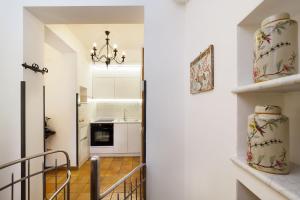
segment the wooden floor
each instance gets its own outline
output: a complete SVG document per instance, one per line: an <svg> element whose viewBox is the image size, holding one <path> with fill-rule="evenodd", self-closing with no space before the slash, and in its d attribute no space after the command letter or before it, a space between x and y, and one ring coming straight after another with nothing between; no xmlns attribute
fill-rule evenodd
<svg viewBox="0 0 300 200"><path fill-rule="evenodd" d="M101 158L100 163L100 191L103 192L121 178L127 174L140 164L140 157L107 157L105 158ZM76 170L72 170L71 185L71 200L90 200L90 161L87 161L80 169ZM46 193L48 198L52 195L55 190L55 172L51 172L46 175ZM65 172L61 170L57 172L57 179L58 185L64 182L66 177ZM132 177L132 183L134 184L136 178L137 180L139 176L139 172ZM115 190L119 192L123 192L123 186ZM106 199L116 199L111 197L115 194L112 194ZM63 199L63 194L61 194L58 199Z"/></svg>

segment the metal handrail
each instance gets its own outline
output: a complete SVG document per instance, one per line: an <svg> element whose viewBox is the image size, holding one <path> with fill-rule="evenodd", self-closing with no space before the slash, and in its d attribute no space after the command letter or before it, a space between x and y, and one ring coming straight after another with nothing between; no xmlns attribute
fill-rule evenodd
<svg viewBox="0 0 300 200"><path fill-rule="evenodd" d="M11 187L12 188L11 195L12 200L15 197L13 196L14 190L14 185L17 183L25 181L27 179L29 184L27 188L28 188L28 199L30 199L30 178L40 174L44 174L49 171L60 168L61 167L66 167L67 176L66 180L54 193L49 199L50 200L54 200L52 199L57 198L57 196L63 189L67 189L67 200L69 200L70 196L70 182L71 176L70 165L70 161L68 153L64 151L60 150L52 150L54 151L49 151L37 154L24 158L20 159L4 164L0 165L0 170L10 167L17 164L24 163L26 164L26 161L28 161L28 172L27 176L24 176L17 180L14 180L14 174L12 174L12 182L0 188L0 192L1 191L9 187ZM57 160L56 162L56 167L52 167L45 169L43 166L43 170L30 174L30 160L41 157L45 157L48 155L55 154L58 153L63 153L66 159L66 163L61 165L57 166Z"/></svg>
<svg viewBox="0 0 300 200"><path fill-rule="evenodd" d="M143 195L143 199L145 199L145 193L142 194L142 191L145 192L145 179L146 181L145 175L146 163L143 163L138 166L130 172L115 183L105 191L102 193L99 192L99 180L100 176L99 169L99 157L94 155L91 159L91 176L90 189L91 195L90 199L93 200L101 200L108 196L110 193L114 192L116 188L120 186L122 184L124 184L124 200L129 198L130 196L132 200L132 196L135 191L136 198L137 200L138 188L140 188L140 199L142 199L142 195ZM130 178L138 171L140 171L140 182L141 183L137 184L137 180L136 178L135 185L136 186L133 190L132 186L132 182L130 182L130 192L127 196L126 191L126 180ZM119 193L117 195L117 199L120 200Z"/></svg>
<svg viewBox="0 0 300 200"><path fill-rule="evenodd" d="M134 169L129 173L123 177L115 183L109 188L101 194L100 195L100 199L105 198L108 194L112 192L125 181L138 171L147 165L144 163L143 163L141 164Z"/></svg>
<svg viewBox="0 0 300 200"><path fill-rule="evenodd" d="M52 200L57 197L58 194L66 187L68 186L66 185L70 183L71 175L71 171L69 170L68 169L67 174L68 174L67 179L61 186L49 199L50 200ZM69 199L69 194L68 197Z"/></svg>
<svg viewBox="0 0 300 200"><path fill-rule="evenodd" d="M0 170L16 164L29 160L36 158L41 157L52 154L57 153L61 153L65 154L66 157L69 162L69 156L67 152L60 150L52 150L54 151L49 151L37 154L24 158L13 161L2 165L0 165Z"/></svg>

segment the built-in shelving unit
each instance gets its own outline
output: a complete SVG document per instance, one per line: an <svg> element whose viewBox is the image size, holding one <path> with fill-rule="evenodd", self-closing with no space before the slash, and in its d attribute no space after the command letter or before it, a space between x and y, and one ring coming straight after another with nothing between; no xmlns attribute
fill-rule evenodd
<svg viewBox="0 0 300 200"><path fill-rule="evenodd" d="M290 13L292 19L297 20L300 28L300 0L263 0L260 5L248 13L245 13L245 18L241 20L237 27L237 42L238 46L237 53L237 69L238 73L237 80L238 86L231 91L237 95L237 128L237 155L231 159L234 164L236 170L237 188L237 199L253 199L253 195L261 199L279 199L300 199L300 144L299 146L300 137L300 73L295 75L285 77L259 83L254 83L252 76L252 68L254 37L254 33L260 26L261 21L267 17L273 14L284 12ZM284 114L290 118L290 160L295 163L289 175L273 175L256 170L247 165L245 157L247 149L247 126L248 116L253 113L255 105L271 104L280 106Z"/></svg>
<svg viewBox="0 0 300 200"><path fill-rule="evenodd" d="M296 74L296 75L289 76L264 82L256 83L240 86L232 90L232 92L237 94L248 93L268 92L275 92L279 93L296 92L300 91L300 74Z"/></svg>
<svg viewBox="0 0 300 200"><path fill-rule="evenodd" d="M280 194L285 197L291 200L299 200L300 196L300 165L292 164L292 170L290 174L288 175L277 175L266 173L264 173L254 169L247 164L246 161L245 157L239 156L241 157L234 157L231 159L233 163L244 170L245 172L250 174L261 181L263 183L272 188L272 189Z"/></svg>

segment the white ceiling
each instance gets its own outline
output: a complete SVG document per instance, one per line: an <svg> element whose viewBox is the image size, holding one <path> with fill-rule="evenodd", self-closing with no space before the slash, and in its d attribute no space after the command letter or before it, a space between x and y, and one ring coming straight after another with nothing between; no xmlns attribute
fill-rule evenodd
<svg viewBox="0 0 300 200"><path fill-rule="evenodd" d="M58 6L56 7L25 7L29 11L45 24L144 24L144 10L143 6Z"/></svg>
<svg viewBox="0 0 300 200"><path fill-rule="evenodd" d="M139 51L143 48L144 44L144 24L69 24L68 27L73 33L82 43L88 50L92 50L92 45L95 41L97 44L97 48L105 44L105 40L106 36L104 32L107 30L111 32L109 37L112 45L117 43L119 51L123 51L135 50Z"/></svg>
<svg viewBox="0 0 300 200"><path fill-rule="evenodd" d="M110 37L112 45L117 43L119 51L125 51L127 55L126 61L130 63L139 63L141 60L141 50L144 45L144 6L60 6L56 7L26 7L27 10L45 24L66 24L70 30L82 43L86 48L87 52L90 52L93 43L96 42L100 48L105 42L106 37L104 32L107 30L111 32Z"/></svg>

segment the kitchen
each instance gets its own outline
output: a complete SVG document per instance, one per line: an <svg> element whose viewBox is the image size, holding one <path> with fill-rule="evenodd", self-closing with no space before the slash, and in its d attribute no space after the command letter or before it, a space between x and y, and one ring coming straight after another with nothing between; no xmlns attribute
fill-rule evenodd
<svg viewBox="0 0 300 200"><path fill-rule="evenodd" d="M79 140L81 141L90 136L90 142L89 155L114 156L140 156L141 152L141 118L142 114L141 85L141 66L124 66L109 66L110 70L95 67L93 71L93 99L87 99L87 102L81 102L79 108L79 119L80 135ZM88 112L92 113L90 120L87 120ZM87 121L91 122L89 124L81 125ZM88 125L90 134L87 134L87 127ZM82 156L85 158L88 156Z"/></svg>

